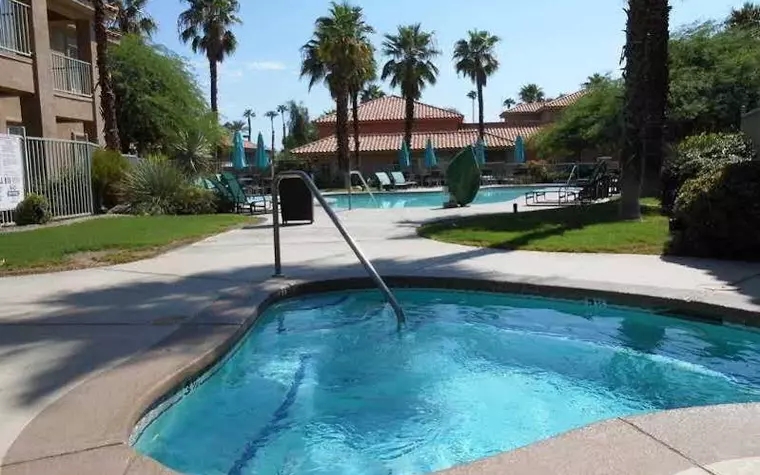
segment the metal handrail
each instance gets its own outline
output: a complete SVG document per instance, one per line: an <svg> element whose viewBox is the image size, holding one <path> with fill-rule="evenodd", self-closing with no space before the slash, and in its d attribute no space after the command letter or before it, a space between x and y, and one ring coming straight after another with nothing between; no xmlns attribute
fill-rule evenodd
<svg viewBox="0 0 760 475"><path fill-rule="evenodd" d="M405 315L399 303L384 281L350 235L309 176L304 171L286 171L278 174L273 181L272 193L273 211L274 247L275 267L275 277L282 277L280 240L279 205L279 183L286 178L299 178L304 182L321 205L374 282L386 298L395 312L399 329L405 322Z"/></svg>
<svg viewBox="0 0 760 475"><path fill-rule="evenodd" d="M349 172L350 176L357 175L362 183L369 194L372 200L376 207L380 207L377 201L368 184L361 173L357 170L354 170ZM349 185L349 194L351 189Z"/></svg>

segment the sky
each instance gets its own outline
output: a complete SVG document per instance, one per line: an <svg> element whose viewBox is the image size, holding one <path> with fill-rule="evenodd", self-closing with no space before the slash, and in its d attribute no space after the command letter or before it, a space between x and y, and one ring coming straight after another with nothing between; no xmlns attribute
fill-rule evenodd
<svg viewBox="0 0 760 475"><path fill-rule="evenodd" d="M367 22L377 30L373 40L378 50L384 34L396 32L398 25L420 22L425 30L434 30L437 46L442 52L437 61L440 72L437 84L424 90L421 101L441 107L454 107L471 120L472 106L466 95L474 86L469 80L456 74L451 57L454 43L472 29L484 29L501 38L496 51L501 67L489 80L484 93L485 121L497 121L505 98L516 98L521 85L535 83L541 86L549 97L576 91L588 76L597 72L618 75L625 28L624 0L417 0L353 0L353 4L363 7ZM325 87L318 84L309 92L307 80L299 78L300 48L311 36L315 19L327 13L329 0L240 0L242 24L233 28L239 42L238 50L221 65L219 87L219 107L223 120L241 120L244 109L251 108L258 114L253 123L254 136L261 130L268 142L271 133L270 124L264 113L291 99L305 103L313 119L334 106ZM147 12L158 22L159 30L152 39L189 59L204 90L208 90L208 65L203 56L193 54L190 48L178 41L176 19L186 5L182 0L148 0ZM672 0L671 26L675 29L699 21L725 18L732 9L740 7L744 0ZM280 147L282 125L279 117L275 119L276 145ZM391 90L388 84L381 84L387 93L400 93ZM378 54L378 65L382 66L384 59Z"/></svg>

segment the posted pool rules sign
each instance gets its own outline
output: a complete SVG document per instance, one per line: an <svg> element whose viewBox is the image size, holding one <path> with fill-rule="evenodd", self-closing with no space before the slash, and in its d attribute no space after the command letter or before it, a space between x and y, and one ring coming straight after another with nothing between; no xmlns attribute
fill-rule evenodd
<svg viewBox="0 0 760 475"><path fill-rule="evenodd" d="M14 210L18 204L24 199L24 170L21 137L13 135L0 134L0 211Z"/></svg>

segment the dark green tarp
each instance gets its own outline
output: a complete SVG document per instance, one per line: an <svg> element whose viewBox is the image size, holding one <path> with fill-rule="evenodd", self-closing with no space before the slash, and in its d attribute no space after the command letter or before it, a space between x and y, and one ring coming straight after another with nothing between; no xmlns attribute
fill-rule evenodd
<svg viewBox="0 0 760 475"><path fill-rule="evenodd" d="M481 178L481 172L476 160L475 150L472 146L468 146L457 154L450 163L446 171L446 182L451 196L457 205L461 206L465 206L471 203L475 198L479 190Z"/></svg>

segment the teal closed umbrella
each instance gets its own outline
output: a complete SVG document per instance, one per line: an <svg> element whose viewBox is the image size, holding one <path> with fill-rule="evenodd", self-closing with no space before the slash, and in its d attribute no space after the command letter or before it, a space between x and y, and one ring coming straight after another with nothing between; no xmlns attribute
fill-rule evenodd
<svg viewBox="0 0 760 475"><path fill-rule="evenodd" d="M406 142L402 140L402 144L399 153L399 164L402 169L411 167L411 161L410 152Z"/></svg>
<svg viewBox="0 0 760 475"><path fill-rule="evenodd" d="M234 134L232 147L231 154L231 160L233 167L237 170L242 170L247 167L245 156L243 137L242 132L239 131Z"/></svg>
<svg viewBox="0 0 760 475"><path fill-rule="evenodd" d="M479 139L475 146L475 156L477 163L481 166L485 165L486 161L485 149L486 145L483 139Z"/></svg>
<svg viewBox="0 0 760 475"><path fill-rule="evenodd" d="M255 166L260 169L264 170L268 168L270 164L269 156L266 150L263 137L261 133L258 133L257 144L255 155Z"/></svg>
<svg viewBox="0 0 760 475"><path fill-rule="evenodd" d="M428 169L437 166L437 158L430 138L428 138L425 151L425 165Z"/></svg>
<svg viewBox="0 0 760 475"><path fill-rule="evenodd" d="M515 163L521 164L525 162L525 146L523 138L520 136L518 136L515 141Z"/></svg>

